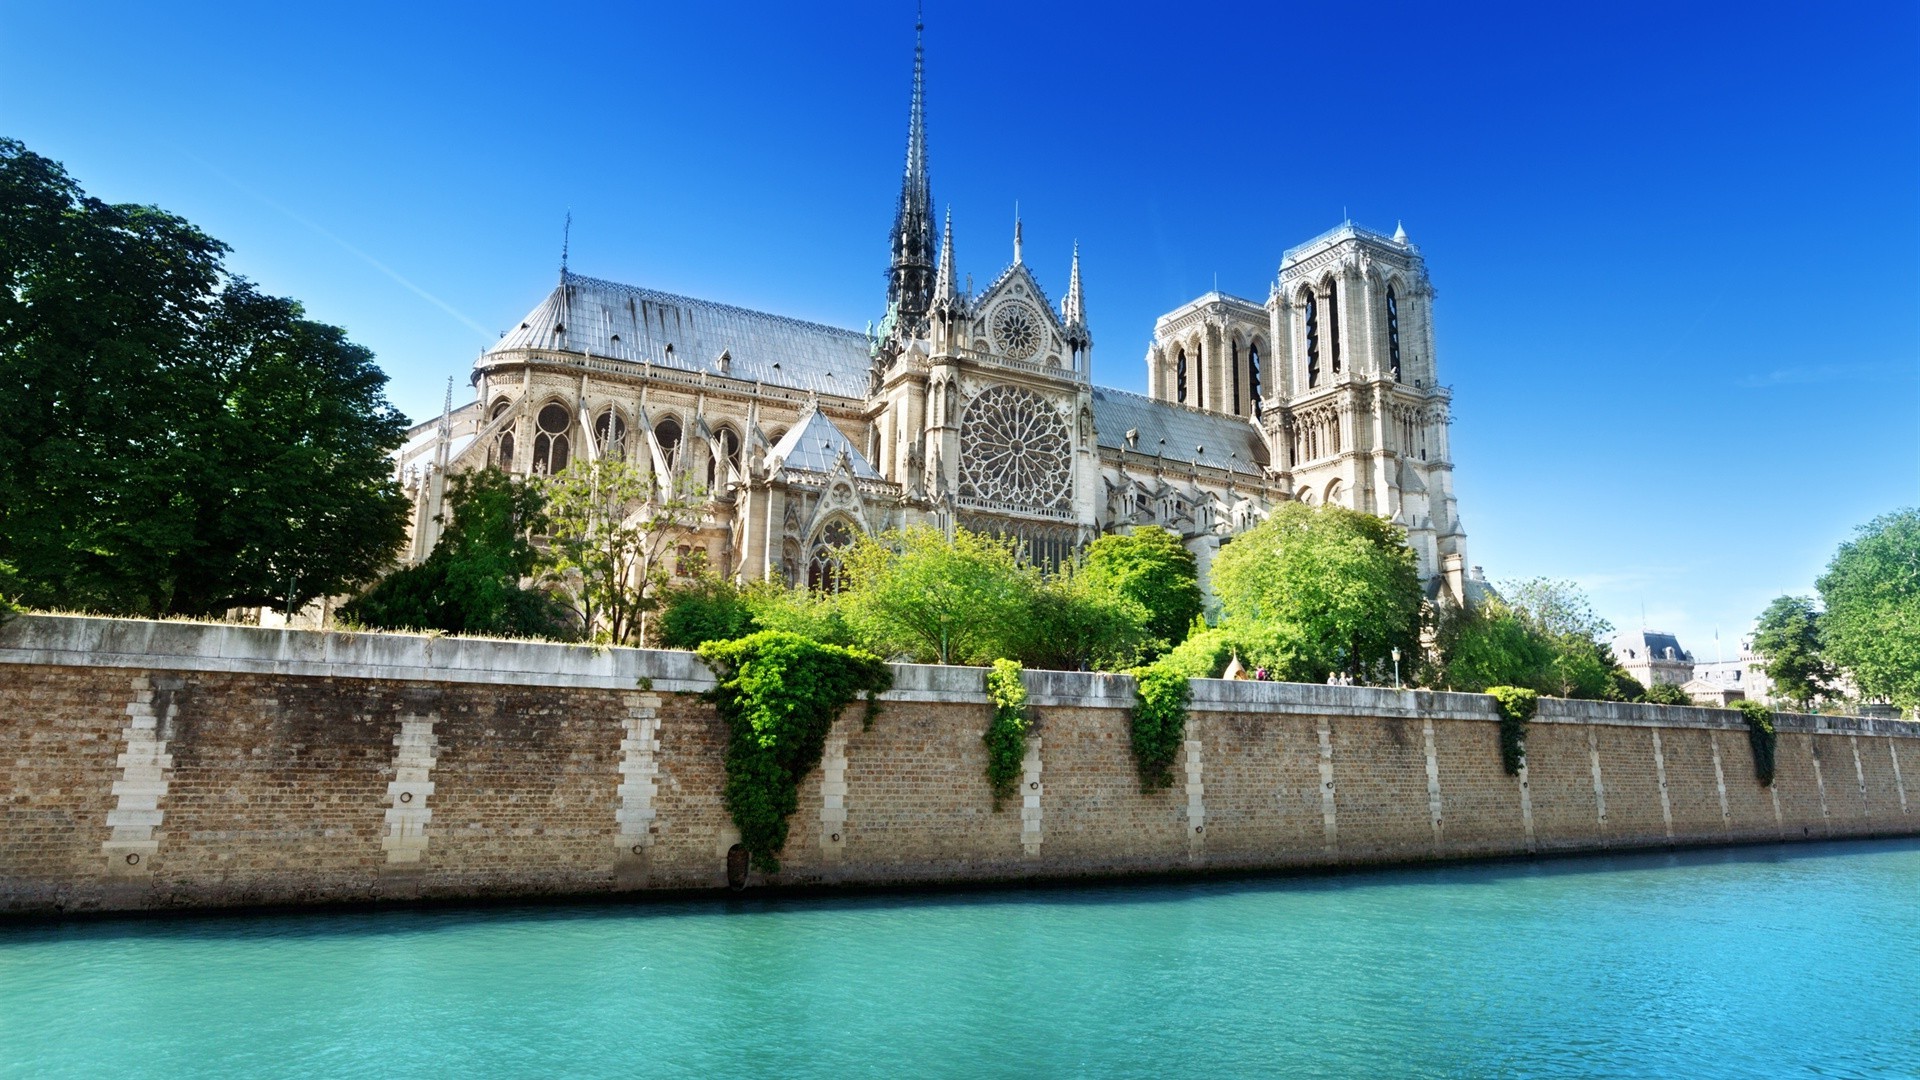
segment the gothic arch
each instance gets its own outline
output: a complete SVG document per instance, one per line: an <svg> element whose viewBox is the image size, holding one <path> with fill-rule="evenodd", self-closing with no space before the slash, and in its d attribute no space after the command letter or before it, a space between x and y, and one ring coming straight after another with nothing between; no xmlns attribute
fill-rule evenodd
<svg viewBox="0 0 1920 1080"><path fill-rule="evenodd" d="M552 475L564 470L571 459L574 451L574 431L575 423L573 412L562 399L556 397L546 400L534 410L533 452L532 473L538 475Z"/></svg>
<svg viewBox="0 0 1920 1080"><path fill-rule="evenodd" d="M1342 479L1336 477L1327 483L1323 501L1328 505L1338 505L1340 498L1344 493L1344 485Z"/></svg>
<svg viewBox="0 0 1920 1080"><path fill-rule="evenodd" d="M591 436L596 454L611 460L626 460L631 444L631 428L628 418L618 407L610 405L601 410L594 418Z"/></svg>
<svg viewBox="0 0 1920 1080"><path fill-rule="evenodd" d="M860 524L847 514L835 513L826 517L813 532L806 549L807 560L805 570L807 587L818 591L838 592L843 584L843 555L861 533Z"/></svg>

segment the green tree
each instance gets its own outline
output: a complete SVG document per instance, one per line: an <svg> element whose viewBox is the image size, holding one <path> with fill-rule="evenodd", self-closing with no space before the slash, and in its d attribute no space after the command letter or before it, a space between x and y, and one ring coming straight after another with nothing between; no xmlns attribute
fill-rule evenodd
<svg viewBox="0 0 1920 1080"><path fill-rule="evenodd" d="M1885 698L1904 710L1920 707L1920 508L1910 508L1883 515L1860 527L1855 538L1843 544L1816 585L1825 609L1820 628L1828 660L1850 675L1863 696Z"/></svg>
<svg viewBox="0 0 1920 1080"><path fill-rule="evenodd" d="M1497 596L1490 596L1471 608L1463 609L1450 604L1441 609L1434 622L1433 651L1439 670L1428 675L1428 680L1454 691L1483 692L1496 685L1538 689L1552 668L1557 653L1553 642L1533 629L1511 606Z"/></svg>
<svg viewBox="0 0 1920 1080"><path fill-rule="evenodd" d="M557 585L570 602L583 633L592 640L617 644L646 644L648 615L657 608L675 572L678 555L674 546L698 519L706 502L704 490L683 482L656 486L631 463L609 458L589 460L581 456L540 484L546 500L550 555Z"/></svg>
<svg viewBox="0 0 1920 1080"><path fill-rule="evenodd" d="M441 535L428 557L418 564L393 571L366 593L340 609L342 618L365 626L394 629L441 630L451 633L555 637L568 635L567 612L546 590L527 587L522 582L539 576L542 559L530 536L544 528L543 499L537 486L511 477L499 469L487 468L450 477Z"/></svg>
<svg viewBox="0 0 1920 1080"><path fill-rule="evenodd" d="M1144 607L1148 615L1149 659L1179 644L1203 607L1203 595L1199 585L1196 560L1173 533L1159 526L1144 526L1128 534L1105 535L1095 539L1087 548L1085 572L1097 582L1103 582Z"/></svg>
<svg viewBox="0 0 1920 1080"><path fill-rule="evenodd" d="M845 593L815 590L804 587L790 587L779 581L759 581L744 587L743 595L756 629L784 631L823 643L844 647L855 645L859 637L848 616L848 599Z"/></svg>
<svg viewBox="0 0 1920 1080"><path fill-rule="evenodd" d="M1014 541L956 528L951 542L938 528L917 525L876 538L860 536L844 556L847 610L864 643L878 653L944 664L981 664L1017 652L1024 635L1022 621L1031 609L1038 574L1018 560Z"/></svg>
<svg viewBox="0 0 1920 1080"><path fill-rule="evenodd" d="M1138 663L1149 641L1150 613L1139 601L1114 587L1110 580L1068 564L1032 589L1029 614L1020 622L1024 630L1017 656L1028 667L1061 670L1124 670Z"/></svg>
<svg viewBox="0 0 1920 1080"><path fill-rule="evenodd" d="M1823 657L1818 613L1811 597L1781 596L1772 601L1758 619L1752 645L1753 651L1765 660L1762 670L1771 682L1774 695L1805 709L1832 694L1833 669Z"/></svg>
<svg viewBox="0 0 1920 1080"><path fill-rule="evenodd" d="M1246 649L1242 662L1269 667L1279 679L1320 681L1333 671L1379 675L1389 667L1391 648L1413 655L1423 600L1414 554L1405 544L1403 531L1378 517L1333 506L1315 507L1286 502L1264 522L1236 538L1214 560L1212 579L1226 616L1224 623Z"/></svg>
<svg viewBox="0 0 1920 1080"><path fill-rule="evenodd" d="M1685 706L1692 705L1693 701L1680 686L1667 683L1658 683L1644 689L1641 699L1646 703L1653 704Z"/></svg>
<svg viewBox="0 0 1920 1080"><path fill-rule="evenodd" d="M692 582L669 589L663 600L658 621L660 646L672 649L696 649L709 641L727 641L743 637L759 629L745 590L730 580L709 572L701 572Z"/></svg>
<svg viewBox="0 0 1920 1080"><path fill-rule="evenodd" d="M1550 649L1547 667L1532 680L1518 683L1558 697L1604 700L1621 698L1621 670L1615 660L1608 639L1613 626L1594 612L1585 594L1573 582L1541 578L1501 584L1501 592L1511 609Z"/></svg>
<svg viewBox="0 0 1920 1080"><path fill-rule="evenodd" d="M263 295L224 273L222 245L182 219L151 207L109 205L86 195L61 167L11 140L0 140L0 416L0 555L16 565L28 603L130 614L213 614L230 607L268 604L286 610L369 582L386 565L404 532L406 505L390 475L389 452L401 442L405 420L383 400L384 376L340 330L305 320L297 303Z"/></svg>

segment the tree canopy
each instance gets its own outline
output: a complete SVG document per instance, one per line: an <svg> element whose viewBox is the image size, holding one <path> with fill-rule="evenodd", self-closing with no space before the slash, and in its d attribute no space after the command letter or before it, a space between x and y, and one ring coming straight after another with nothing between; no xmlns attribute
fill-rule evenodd
<svg viewBox="0 0 1920 1080"><path fill-rule="evenodd" d="M700 516L706 502L704 489L680 479L663 489L634 465L617 459L577 457L564 469L540 482L546 505L551 564L559 590L571 603L583 634L594 640L618 644L644 644L649 640L647 618L660 604L678 566L677 543Z"/></svg>
<svg viewBox="0 0 1920 1080"><path fill-rule="evenodd" d="M1920 707L1920 508L1908 508L1878 517L1860 528L1856 537L1841 546L1816 585L1825 608L1820 627L1827 658L1850 675L1864 696L1885 698L1905 710Z"/></svg>
<svg viewBox="0 0 1920 1080"><path fill-rule="evenodd" d="M538 487L492 467L452 476L447 495L443 529L430 555L419 564L394 571L341 610L343 618L371 627L420 630L437 629L452 633L560 637L570 633L565 610L543 589L522 585L539 574L543 560L530 535L544 528L544 501Z"/></svg>
<svg viewBox="0 0 1920 1080"><path fill-rule="evenodd" d="M1762 670L1771 683L1773 696L1804 708L1831 694L1834 672L1823 656L1818 614L1813 597L1781 596L1772 601L1758 619L1752 643L1753 652L1764 659Z"/></svg>
<svg viewBox="0 0 1920 1080"><path fill-rule="evenodd" d="M1320 681L1333 672L1380 675L1390 664L1390 651L1397 646L1410 658L1416 646L1423 595L1414 556L1399 528L1377 517L1335 506L1310 507L1297 503L1281 504L1268 520L1235 538L1214 560L1211 579L1229 626L1244 649L1242 661L1267 667L1281 680Z"/></svg>
<svg viewBox="0 0 1920 1080"><path fill-rule="evenodd" d="M404 537L407 504L392 477L389 454L403 438L405 421L384 398L385 374L340 329L307 320L299 303L264 295L221 265L227 248L181 218L152 207L111 205L87 196L60 165L0 138L0 416L0 556L15 565L24 602L125 614L214 614L233 607L264 605L290 610L371 581Z"/></svg>
<svg viewBox="0 0 1920 1080"><path fill-rule="evenodd" d="M1016 653L1038 574L1020 561L1014 541L956 528L950 541L939 528L914 526L877 537L859 536L844 557L847 610L863 640L881 645L882 655L907 657L931 663L983 664Z"/></svg>
<svg viewBox="0 0 1920 1080"><path fill-rule="evenodd" d="M1196 560L1173 533L1159 526L1144 526L1129 533L1098 536L1087 548L1084 571L1096 584L1108 587L1142 606L1147 614L1146 630L1153 640L1148 650L1155 656L1179 644L1203 608L1203 594L1199 584Z"/></svg>

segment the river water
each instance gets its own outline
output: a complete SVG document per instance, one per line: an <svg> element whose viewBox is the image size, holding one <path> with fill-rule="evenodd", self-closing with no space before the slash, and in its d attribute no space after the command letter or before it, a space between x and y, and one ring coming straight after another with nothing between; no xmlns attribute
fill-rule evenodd
<svg viewBox="0 0 1920 1080"><path fill-rule="evenodd" d="M1020 890L429 911L154 918L0 926L0 1076L766 1076L770 1077L1019 1076L1920 1076L1920 841L1876 841L1372 872L1313 878L1263 878Z"/></svg>

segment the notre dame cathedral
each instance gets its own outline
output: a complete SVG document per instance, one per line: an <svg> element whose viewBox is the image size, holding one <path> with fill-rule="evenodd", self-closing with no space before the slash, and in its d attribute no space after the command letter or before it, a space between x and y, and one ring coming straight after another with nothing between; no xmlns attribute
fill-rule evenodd
<svg viewBox="0 0 1920 1080"><path fill-rule="evenodd" d="M1449 391L1438 384L1425 259L1400 229L1391 237L1346 223L1285 252L1264 303L1211 291L1158 318L1146 358L1148 395L1097 386L1077 250L1057 308L1024 258L1016 225L1013 260L982 289L961 291L950 219L939 227L927 168L923 49L916 43L905 170L892 228L885 317L864 333L564 272L550 294L474 363L475 401L415 428L399 455L399 471L415 501L412 559L433 547L447 473L494 465L520 475L554 473L580 457L622 457L664 490L686 480L701 486L709 505L685 542L725 575L829 586L852 536L920 523L1017 536L1035 563L1057 564L1100 534L1155 523L1182 537L1206 574L1214 553L1284 500L1337 504L1379 515L1405 528L1431 595L1463 600L1470 588L1448 452Z"/></svg>

